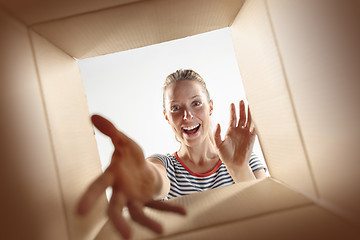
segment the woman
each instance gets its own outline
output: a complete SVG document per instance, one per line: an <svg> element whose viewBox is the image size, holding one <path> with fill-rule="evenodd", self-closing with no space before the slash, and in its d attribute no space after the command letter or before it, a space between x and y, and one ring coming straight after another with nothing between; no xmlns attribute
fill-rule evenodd
<svg viewBox="0 0 360 240"><path fill-rule="evenodd" d="M240 111L239 121L237 121L234 104L231 104L230 113L230 125L223 141L220 135L220 125L218 124L213 138L210 126L210 119L213 109L213 102L210 97L204 81L197 73L191 70L178 70L167 77L164 87L163 98L164 116L172 128L177 139L181 144L180 148L175 154L159 155L153 155L145 160L142 149L132 140L115 128L112 123L101 117L94 115L92 119L93 124L103 133L111 138L115 148L111 163L104 173L92 184L82 198L78 209L80 214L87 213L97 199L110 185L114 190L108 208L109 218L124 238L128 238L130 234L129 226L122 216L122 208L127 206L132 219L158 233L162 232L161 225L146 216L143 211L144 206L162 210L185 214L184 209L155 199L167 199L178 196L244 181L266 177L264 167L252 153L255 136L250 113L246 116L244 102L240 102Z"/></svg>

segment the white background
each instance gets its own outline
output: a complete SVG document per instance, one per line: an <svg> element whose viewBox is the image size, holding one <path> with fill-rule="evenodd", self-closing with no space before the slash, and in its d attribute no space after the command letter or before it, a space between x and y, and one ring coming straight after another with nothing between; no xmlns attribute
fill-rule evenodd
<svg viewBox="0 0 360 240"><path fill-rule="evenodd" d="M200 74L206 82L210 95L214 102L214 110L212 116L213 130L218 122L222 128L222 133L224 137L229 121L229 103L234 102L237 108L239 100L246 98L235 56L229 28L225 28L207 33L173 41L113 54L80 60L79 65L85 88L90 113L103 115L110 120L122 131L137 142L143 149L146 156L156 153L173 153L178 150L180 145L176 141L170 126L164 118L162 111L162 86L167 75L181 68L185 69L189 68L194 70ZM109 139L96 130L96 137L103 171L108 165L112 156L113 147ZM263 160L263 157L259 143L255 142L254 152Z"/></svg>

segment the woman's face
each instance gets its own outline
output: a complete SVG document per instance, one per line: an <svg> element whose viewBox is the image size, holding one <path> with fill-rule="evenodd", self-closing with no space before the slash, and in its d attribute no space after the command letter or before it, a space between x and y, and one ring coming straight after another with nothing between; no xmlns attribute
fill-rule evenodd
<svg viewBox="0 0 360 240"><path fill-rule="evenodd" d="M164 96L165 98L165 110L164 114L166 119L169 123L178 139L185 145L192 145L203 142L208 137L208 133L210 126L210 115L213 109L213 102L208 100L207 96L203 91L200 83L190 80L181 80L176 83L172 83L166 88Z"/></svg>

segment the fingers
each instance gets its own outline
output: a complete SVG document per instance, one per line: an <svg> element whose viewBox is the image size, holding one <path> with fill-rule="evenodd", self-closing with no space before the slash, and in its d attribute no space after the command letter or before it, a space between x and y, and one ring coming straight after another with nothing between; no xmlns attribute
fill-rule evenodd
<svg viewBox="0 0 360 240"><path fill-rule="evenodd" d="M248 107L248 119L245 127L249 129L250 129L250 128L252 124L252 119L249 106Z"/></svg>
<svg viewBox="0 0 360 240"><path fill-rule="evenodd" d="M85 214L93 207L97 200L105 191L107 187L112 185L114 180L113 177L109 171L106 171L106 172L99 176L89 187L85 193L82 197L78 205L78 206L77 210L80 215L84 215Z"/></svg>
<svg viewBox="0 0 360 240"><path fill-rule="evenodd" d="M231 102L230 109L230 117L229 128L234 127L236 127L237 118L236 114L235 105L232 103Z"/></svg>
<svg viewBox="0 0 360 240"><path fill-rule="evenodd" d="M246 117L245 105L243 100L241 100L239 104L239 118L238 127L250 129L248 130L253 133L254 131L253 125L252 123L252 119L249 106L248 107L248 116Z"/></svg>
<svg viewBox="0 0 360 240"><path fill-rule="evenodd" d="M250 112L250 108L248 105L248 120L246 124L246 128L249 129L249 130L251 134L255 134L255 129L252 119L251 110Z"/></svg>
<svg viewBox="0 0 360 240"><path fill-rule="evenodd" d="M156 200L152 201L144 205L147 206L147 207L162 211L167 211L177 213L182 215L186 215L186 212L184 208L180 206L173 205L162 201Z"/></svg>
<svg viewBox="0 0 360 240"><path fill-rule="evenodd" d="M121 193L117 192L113 192L113 194L111 198L108 210L108 215L115 228L119 231L122 236L126 239L130 238L131 232L130 226L124 218L122 214L123 208L126 204L126 200L125 196Z"/></svg>
<svg viewBox="0 0 360 240"><path fill-rule="evenodd" d="M133 220L146 227L159 234L161 234L163 230L161 225L157 222L146 216L143 211L143 205L140 203L136 202L132 202L128 204L128 207L130 215Z"/></svg>
<svg viewBox="0 0 360 240"><path fill-rule="evenodd" d="M98 115L93 115L91 118L92 122L97 129L107 136L110 137L114 144L120 142L124 142L129 140L129 138L124 134L116 129L116 128L110 121L105 118Z"/></svg>
<svg viewBox="0 0 360 240"><path fill-rule="evenodd" d="M102 117L98 115L93 115L91 118L91 120L95 127L99 130L104 134L110 137L116 135L117 130L113 124L108 120L103 117Z"/></svg>
<svg viewBox="0 0 360 240"><path fill-rule="evenodd" d="M217 125L214 135L214 140L217 148L221 148L220 147L222 143L221 134L220 136L221 130L220 124L217 124Z"/></svg>
<svg viewBox="0 0 360 240"><path fill-rule="evenodd" d="M239 104L239 119L238 126L241 127L245 126L246 118L245 105L243 100L241 100Z"/></svg>

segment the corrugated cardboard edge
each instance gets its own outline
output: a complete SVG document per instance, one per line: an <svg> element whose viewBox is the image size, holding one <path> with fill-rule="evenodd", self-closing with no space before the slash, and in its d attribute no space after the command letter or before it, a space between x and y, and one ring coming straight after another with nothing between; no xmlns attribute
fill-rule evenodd
<svg viewBox="0 0 360 240"><path fill-rule="evenodd" d="M101 168L92 126L89 115L84 91L77 63L75 60L54 46L45 39L30 30L30 32L34 51L37 64L40 83L43 95L44 105L46 110L47 120L55 162L67 224L70 239L93 239L96 234L103 224L105 220L105 208L107 201L104 194L98 202L96 206L86 218L82 218L76 214L77 205L81 195L89 184L93 181L95 177L101 174Z"/></svg>
<svg viewBox="0 0 360 240"><path fill-rule="evenodd" d="M241 183L202 192L173 199L169 201L170 203L184 206L188 213L186 217L177 216L173 214L160 212L146 209L148 216L160 222L164 227L164 235L158 237L148 230L132 222L133 232L133 239L154 238L166 238L188 233L221 225L224 225L239 221L243 221L265 215L271 214L275 212L309 205L313 203L300 194L285 187L269 178L266 179ZM115 239L118 235L109 221L99 234L96 239ZM125 213L128 219L130 217Z"/></svg>
<svg viewBox="0 0 360 240"><path fill-rule="evenodd" d="M1 77L0 86L0 100L1 117L0 121L1 133L0 147L1 159L1 189L2 193L1 200L1 239L46 239L50 238L57 239L68 239L66 228L66 218L63 211L63 206L57 173L47 124L42 92L39 82L39 76L37 71L35 58L27 27L0 9L0 32L1 37L0 72Z"/></svg>
<svg viewBox="0 0 360 240"><path fill-rule="evenodd" d="M243 4L243 1L235 0L226 0L224 1L212 0L205 1L201 0L153 0L151 1L142 1L127 5L111 8L105 10L38 24L31 26L33 30L73 57L80 59L127 50L141 47L173 40L230 26L233 20Z"/></svg>

